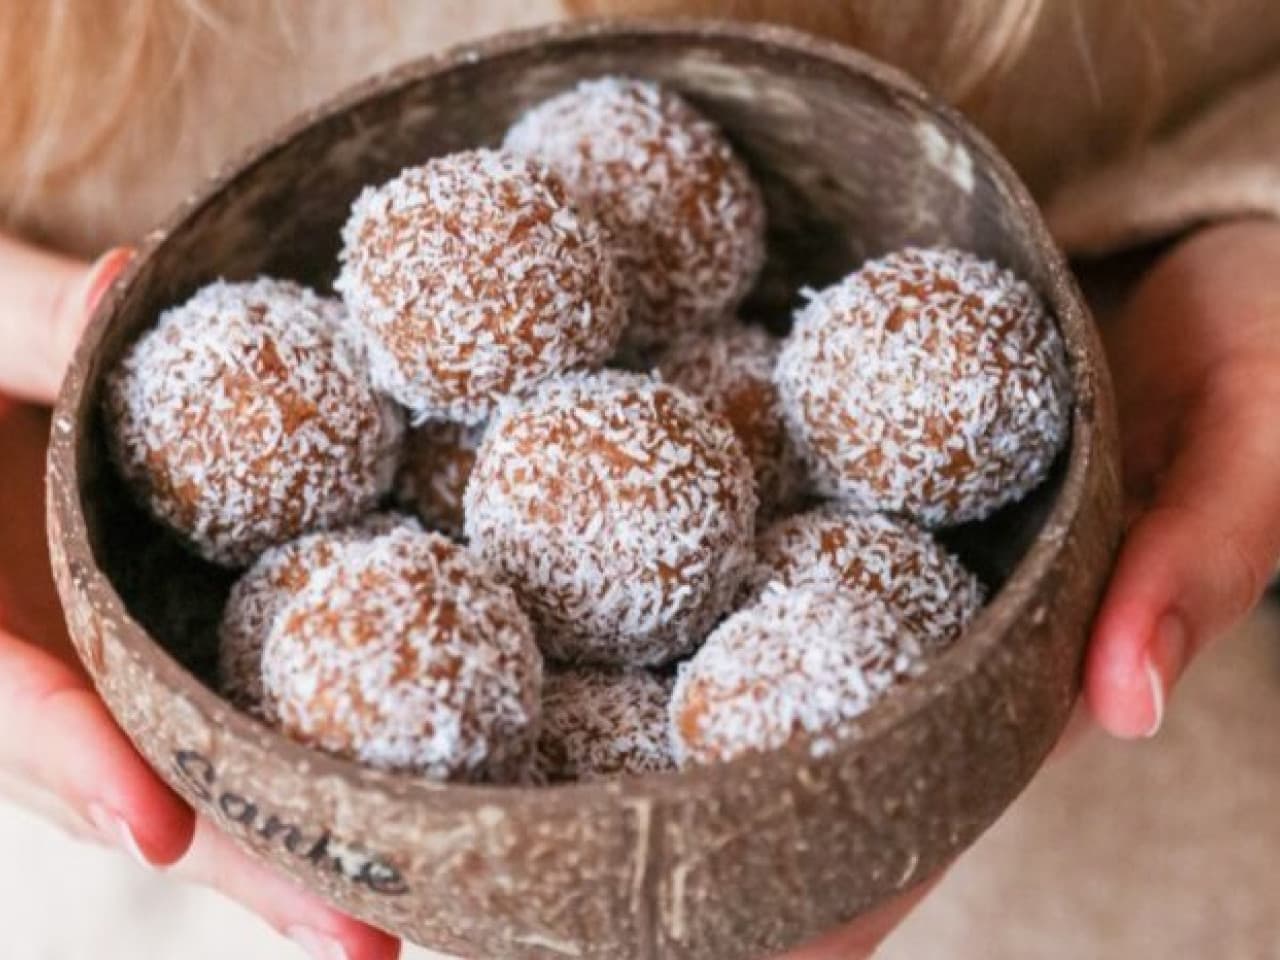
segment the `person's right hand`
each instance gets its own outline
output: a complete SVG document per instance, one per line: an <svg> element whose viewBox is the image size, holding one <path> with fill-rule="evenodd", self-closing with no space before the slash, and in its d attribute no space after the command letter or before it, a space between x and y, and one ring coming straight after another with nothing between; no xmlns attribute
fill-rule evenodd
<svg viewBox="0 0 1280 960"><path fill-rule="evenodd" d="M151 868L173 867L171 875L214 888L248 907L319 960L390 960L399 954L397 940L341 914L245 855L211 824L198 818L147 765L111 717L73 654L52 580L43 524L43 468L48 429L48 414L38 406L51 403L81 331L97 299L128 260L128 251L114 251L91 266L38 252L0 237L0 480L0 792L78 835L124 850Z"/></svg>

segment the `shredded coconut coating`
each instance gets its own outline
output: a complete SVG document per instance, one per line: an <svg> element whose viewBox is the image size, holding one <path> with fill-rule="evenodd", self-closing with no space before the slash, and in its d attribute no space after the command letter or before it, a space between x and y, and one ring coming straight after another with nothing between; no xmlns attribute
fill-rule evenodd
<svg viewBox="0 0 1280 960"><path fill-rule="evenodd" d="M881 605L837 587L817 585L768 590L756 605L736 613L717 628L694 657L680 667L670 706L671 741L680 766L724 762L747 752L773 749L801 739L807 740L816 756L830 750L852 721L899 684L923 671L924 653L918 638Z"/></svg>
<svg viewBox="0 0 1280 960"><path fill-rule="evenodd" d="M595 219L578 214L567 199L565 187L555 174L530 159L488 150L476 150L434 159L360 195L343 232L342 268L336 285L349 307L352 322L367 350L375 383L407 407L417 423L431 418L467 423L482 423L502 396L523 391L545 378L573 368L600 366L613 351L625 325L621 282L610 247Z"/></svg>
<svg viewBox="0 0 1280 960"><path fill-rule="evenodd" d="M485 430L485 424L470 426L442 421L429 421L410 430L406 440L404 463L400 474L399 491L401 499L412 507L427 526L457 539L464 537L464 494Z"/></svg>
<svg viewBox="0 0 1280 960"><path fill-rule="evenodd" d="M233 586L224 609L219 627L218 667L220 688L224 696L239 708L268 721L274 721L276 714L273 704L264 696L262 677L262 655L267 636L280 610L309 584L314 573L332 563L349 545L368 542L399 528L420 529L415 519L392 513L377 513L349 527L308 535L286 544L267 549Z"/></svg>
<svg viewBox="0 0 1280 960"><path fill-rule="evenodd" d="M114 461L142 504L206 559L231 567L246 565L264 550L308 532L345 523L367 512L390 487L396 468L404 422L395 407L374 392L358 353L344 336L342 306L288 281L263 278L247 283L216 282L198 291L187 303L163 312L156 326L136 342L107 380L104 403Z"/></svg>
<svg viewBox="0 0 1280 960"><path fill-rule="evenodd" d="M1023 497L1042 481L1069 436L1071 389L1065 349L1057 326L1032 288L1009 271L960 250L908 248L869 262L839 284L809 296L780 355L776 375L788 421L821 491L869 509L903 514L931 527L985 518L1002 506Z"/></svg>
<svg viewBox="0 0 1280 960"><path fill-rule="evenodd" d="M313 573L310 583L278 613L264 649L264 682L267 695L276 702L283 731L303 743L385 770L411 772L438 780L513 780L524 776L535 754L543 669L530 624L509 589L496 583L478 560L440 534L400 530L342 552L330 565Z"/></svg>
<svg viewBox="0 0 1280 960"><path fill-rule="evenodd" d="M660 772L675 769L668 734L667 707L672 684L644 670L605 670L580 667L549 671L545 681L542 706L542 730L539 742L539 766L542 777L551 782L590 781L612 778L621 775Z"/></svg>
<svg viewBox="0 0 1280 960"><path fill-rule="evenodd" d="M772 377L781 343L762 329L735 324L706 331L697 331L678 337L661 359L657 368L664 379L702 400L712 411L727 418L753 465L762 518L773 516L788 508L804 490L806 479L803 464L786 427L781 401Z"/></svg>
<svg viewBox="0 0 1280 960"><path fill-rule="evenodd" d="M980 582L927 531L906 520L828 506L777 521L758 535L756 548L757 562L751 582L755 595L772 582L788 587L825 584L847 589L882 604L930 650L943 649L958 638L981 608L986 594Z"/></svg>
<svg viewBox="0 0 1280 960"><path fill-rule="evenodd" d="M625 341L638 346L662 344L678 331L714 324L733 312L754 283L765 258L765 208L761 193L723 135L682 98L651 83L619 77L592 79L531 109L509 130L505 147L540 158L561 174L578 203L596 214L612 236L627 289L630 319Z"/></svg>
<svg viewBox="0 0 1280 960"><path fill-rule="evenodd" d="M557 660L640 666L660 664L689 652L729 607L752 561L756 498L750 465L729 425L681 390L642 375L607 371L591 375L574 374L543 385L524 403L505 403L486 434L466 494L466 528L472 547L509 580L537 625L543 653Z"/></svg>

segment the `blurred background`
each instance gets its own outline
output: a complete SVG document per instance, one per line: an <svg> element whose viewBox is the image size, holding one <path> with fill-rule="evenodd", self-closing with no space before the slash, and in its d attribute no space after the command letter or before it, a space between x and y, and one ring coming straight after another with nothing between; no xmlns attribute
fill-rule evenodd
<svg viewBox="0 0 1280 960"><path fill-rule="evenodd" d="M1280 960L1280 607L1270 600L1246 625L1195 664L1156 740L1126 745L1092 733L1055 760L880 952L886 960ZM255 918L206 891L178 886L109 852L78 844L15 808L0 805L0 901L5 943L0 955L13 960L222 960L234 956L266 960L300 960L302 954ZM428 960L433 954L408 949L409 960Z"/></svg>

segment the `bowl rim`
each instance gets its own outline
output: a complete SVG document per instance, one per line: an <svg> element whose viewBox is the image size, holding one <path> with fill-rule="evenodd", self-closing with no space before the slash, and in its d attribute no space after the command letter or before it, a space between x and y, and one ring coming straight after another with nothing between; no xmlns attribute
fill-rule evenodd
<svg viewBox="0 0 1280 960"><path fill-rule="evenodd" d="M584 18L496 34L447 48L371 75L296 117L232 158L137 244L136 253L99 302L77 348L53 410L48 458L49 483L50 509L56 513L66 556L89 558L72 574L98 616L118 623L120 644L132 665L183 698L227 737L248 741L318 778L332 777L397 798L436 807L447 799L489 806L555 810L617 800L642 803L712 792L729 771L784 764L798 770L819 762L807 741L746 754L725 763L597 781L533 786L445 783L375 769L307 747L236 708L182 665L132 617L91 549L82 497L78 423L87 425L88 375L125 292L169 238L251 168L261 164L314 125L419 81L539 47L564 46L629 37L730 43L766 49L874 80L927 115L942 119L960 131L1045 256L1058 324L1066 332L1075 402L1065 476L1034 540L961 639L932 661L926 673L853 720L849 730L822 759L856 755L922 711L944 690L976 671L1008 641L1016 623L1049 601L1038 590L1066 548L1069 531L1083 508L1099 433L1096 423L1099 399L1100 349L1079 289L1026 187L984 134L904 72L850 47L795 29L766 23L684 17Z"/></svg>

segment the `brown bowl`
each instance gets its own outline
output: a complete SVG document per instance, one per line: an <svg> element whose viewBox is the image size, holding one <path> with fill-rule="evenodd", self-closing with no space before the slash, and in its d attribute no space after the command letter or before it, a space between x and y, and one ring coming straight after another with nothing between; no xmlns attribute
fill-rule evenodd
<svg viewBox="0 0 1280 960"><path fill-rule="evenodd" d="M851 918L932 873L975 839L1023 788L1057 738L1077 693L1083 645L1119 534L1117 447L1111 395L1097 336L1066 265L1023 187L988 143L906 77L851 50L776 28L693 22L573 24L496 38L401 68L302 118L189 203L155 234L97 312L57 404L50 456L50 535L57 576L77 648L110 709L144 755L179 793L251 851L359 917L428 946L473 958L753 958L786 948ZM215 277L248 278L262 271L324 286L333 278L339 228L358 189L436 154L498 141L509 122L527 106L584 78L606 72L650 76L683 92L724 128L757 174L769 202L771 266L749 309L782 322L802 285L832 282L870 255L912 242L955 244L1011 266L1036 286L1058 316L1071 355L1077 401L1071 445L1041 492L990 521L953 533L952 543L998 592L966 636L917 681L864 716L849 739L819 760L800 747L679 774L541 789L441 785L369 770L304 749L230 707L211 690L212 633L228 578L184 555L133 506L106 460L98 404L103 374L165 307Z"/></svg>

